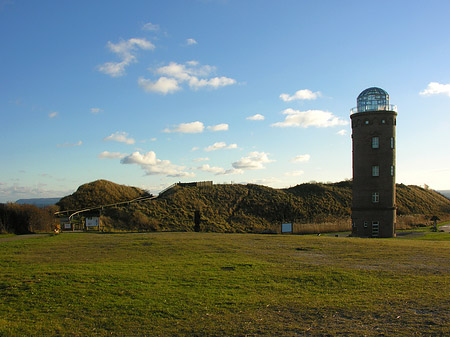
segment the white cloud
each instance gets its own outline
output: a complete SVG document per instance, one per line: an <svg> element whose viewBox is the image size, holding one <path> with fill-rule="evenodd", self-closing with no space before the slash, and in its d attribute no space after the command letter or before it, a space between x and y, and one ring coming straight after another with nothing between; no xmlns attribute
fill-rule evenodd
<svg viewBox="0 0 450 337"><path fill-rule="evenodd" d="M58 144L57 147L62 147L60 148L69 147L80 146L84 143L81 140L76 143L70 143Z"/></svg>
<svg viewBox="0 0 450 337"><path fill-rule="evenodd" d="M195 162L198 162L209 161L209 158L208 157L205 157L201 158L196 158L191 161Z"/></svg>
<svg viewBox="0 0 450 337"><path fill-rule="evenodd" d="M49 118L53 118L57 117L59 113L55 111L56 112L52 112L48 114Z"/></svg>
<svg viewBox="0 0 450 337"><path fill-rule="evenodd" d="M235 149L237 148L237 144L232 144L228 145L224 142L217 142L205 148L204 150L207 152L213 151L221 149Z"/></svg>
<svg viewBox="0 0 450 337"><path fill-rule="evenodd" d="M183 81L187 81L192 77L194 70L191 68L187 68L185 65L176 63L177 62L170 62L169 65L158 68L156 71L157 74L172 77L177 79L178 80ZM194 67L198 64L193 64Z"/></svg>
<svg viewBox="0 0 450 337"><path fill-rule="evenodd" d="M244 171L242 169L238 169L232 168L234 169L225 170L224 168L218 167L212 167L208 164L205 164L201 166L196 169L204 171L206 172L213 173L216 175L220 175L239 174L243 174Z"/></svg>
<svg viewBox="0 0 450 337"><path fill-rule="evenodd" d="M125 157L127 155L117 152L112 152L104 151L98 155L98 158L103 159L120 159Z"/></svg>
<svg viewBox="0 0 450 337"><path fill-rule="evenodd" d="M226 148L226 143L224 142L217 142L205 148L204 150L208 152L217 150L221 149Z"/></svg>
<svg viewBox="0 0 450 337"><path fill-rule="evenodd" d="M318 90L318 92L312 92L311 90L307 89L301 89L303 90L299 90L292 95L286 94L281 94L280 97L283 101L288 102L296 100L314 100L321 96L321 94Z"/></svg>
<svg viewBox="0 0 450 337"><path fill-rule="evenodd" d="M267 177L269 178L256 179L250 180L249 183L262 185L266 186L270 186L274 187L278 185L279 186L282 181L276 177Z"/></svg>
<svg viewBox="0 0 450 337"><path fill-rule="evenodd" d="M207 129L211 131L227 131L229 129L229 125L224 123L220 124L212 126L208 126Z"/></svg>
<svg viewBox="0 0 450 337"><path fill-rule="evenodd" d="M124 61L120 62L107 62L100 66L97 67L99 71L111 76L112 77L119 77L124 75L125 73L125 67L129 65L132 62L127 62Z"/></svg>
<svg viewBox="0 0 450 337"><path fill-rule="evenodd" d="M343 129L341 131L340 129L337 133L337 135L344 136L346 136L348 132L346 131L348 130Z"/></svg>
<svg viewBox="0 0 450 337"><path fill-rule="evenodd" d="M450 84L441 84L437 82L430 82L425 90L421 91L419 94L424 96L428 96L433 95L442 94L446 95L450 97Z"/></svg>
<svg viewBox="0 0 450 337"><path fill-rule="evenodd" d="M186 41L186 44L189 45L194 45L198 44L196 40L192 38L188 38Z"/></svg>
<svg viewBox="0 0 450 337"><path fill-rule="evenodd" d="M250 170L261 169L265 169L264 164L267 163L274 162L268 158L269 153L260 152L254 151L256 152L252 152L246 157L241 158L239 161L232 163L232 165L235 169Z"/></svg>
<svg viewBox="0 0 450 337"><path fill-rule="evenodd" d="M305 154L303 155L299 155L295 157L290 161L292 162L308 162L310 160L310 156L309 154Z"/></svg>
<svg viewBox="0 0 450 337"><path fill-rule="evenodd" d="M96 114L102 112L103 110L99 108L91 108L90 110L92 114Z"/></svg>
<svg viewBox="0 0 450 337"><path fill-rule="evenodd" d="M192 152L200 150L199 149L199 147L193 147L191 150Z"/></svg>
<svg viewBox="0 0 450 337"><path fill-rule="evenodd" d="M140 143L154 142L158 140L157 139L156 137L152 137L152 138L140 140Z"/></svg>
<svg viewBox="0 0 450 337"><path fill-rule="evenodd" d="M194 60L190 60L192 61L187 61L186 64L190 66L195 66L199 65L199 62ZM216 68L214 67L208 66L210 67L214 69Z"/></svg>
<svg viewBox="0 0 450 337"><path fill-rule="evenodd" d="M132 38L128 40L122 40L115 44L109 41L108 42L108 47L113 53L117 54L121 61L119 62L107 62L97 67L99 71L111 76L112 77L119 77L125 75L125 68L132 63L137 62L136 53L138 49L149 50L155 49L155 46L149 41L145 39L137 38Z"/></svg>
<svg viewBox="0 0 450 337"><path fill-rule="evenodd" d="M128 133L124 132L120 132L118 131L106 137L102 140L107 141L115 141L125 143L130 145L135 143L135 140L131 138L128 138Z"/></svg>
<svg viewBox="0 0 450 337"><path fill-rule="evenodd" d="M205 164L197 168L200 170L216 174L223 174L225 171L226 170L220 167L212 167L208 164Z"/></svg>
<svg viewBox="0 0 450 337"><path fill-rule="evenodd" d="M154 50L155 46L149 41L144 38L132 38L126 41L122 40L120 42L115 44L109 41L108 42L108 48L113 52L120 56L124 60L135 60L136 58L135 53L138 48L145 50Z"/></svg>
<svg viewBox="0 0 450 337"><path fill-rule="evenodd" d="M294 177L300 176L304 174L304 171L300 170L296 170L298 171L293 171L284 173L285 176Z"/></svg>
<svg viewBox="0 0 450 337"><path fill-rule="evenodd" d="M216 77L209 79L198 79L197 77L193 77L189 80L189 84L191 88L197 89L205 87L210 87L216 89L220 87L231 85L236 83L236 80L230 78L224 77Z"/></svg>
<svg viewBox="0 0 450 337"><path fill-rule="evenodd" d="M196 121L194 122L186 123L182 123L172 129L167 129L169 128L164 129L163 132L170 133L178 132L179 133L202 133L204 130L204 125L202 122Z"/></svg>
<svg viewBox="0 0 450 337"><path fill-rule="evenodd" d="M155 82L144 78L140 78L140 86L146 88L147 91L152 91L166 93L172 93L180 89L180 85L183 83L187 83L190 88L194 90L207 87L208 88L217 89L217 88L235 84L236 80L226 77L209 77L216 71L215 67L207 65L201 65L196 61L189 61L184 64L180 64L175 62L172 62L155 70L154 73L161 77ZM164 82L170 85L171 90L163 91L153 90L153 86L150 84L158 83L161 78L164 78Z"/></svg>
<svg viewBox="0 0 450 337"><path fill-rule="evenodd" d="M174 78L160 77L157 81L153 82L150 80L140 77L138 80L138 85L142 88L147 92L153 92L162 94L166 94L173 93L181 89L182 88L178 85L178 81Z"/></svg>
<svg viewBox="0 0 450 337"><path fill-rule="evenodd" d="M161 160L156 158L155 152L150 151L142 155L140 152L135 152L123 158L121 161L122 164L134 164L138 165L145 171L147 175L165 175L169 177L193 177L196 175L194 173L185 171L185 167L172 164L169 160Z"/></svg>
<svg viewBox="0 0 450 337"><path fill-rule="evenodd" d="M235 174L243 174L244 172L244 170L242 169L237 169L234 168L227 170L223 173L224 175Z"/></svg>
<svg viewBox="0 0 450 337"><path fill-rule="evenodd" d="M263 115L259 114L255 114L255 115L247 117L246 119L249 120L263 120L266 118Z"/></svg>
<svg viewBox="0 0 450 337"><path fill-rule="evenodd" d="M301 111L289 108L281 112L286 116L284 121L271 124L271 126L278 127L301 127L306 128L311 126L320 127L329 127L341 125L347 125L348 122L337 117L332 114L331 112L319 110L315 110Z"/></svg>
<svg viewBox="0 0 450 337"><path fill-rule="evenodd" d="M47 185L38 183L34 185L26 186L15 184L9 185L11 184L0 183L0 200L15 202L16 200L24 198L62 197L70 194L74 192L73 190L69 189L48 189Z"/></svg>
<svg viewBox="0 0 450 337"><path fill-rule="evenodd" d="M154 24L150 22L147 23L146 23L142 26L142 30L149 31L155 31L153 32L159 31L160 27L158 24Z"/></svg>

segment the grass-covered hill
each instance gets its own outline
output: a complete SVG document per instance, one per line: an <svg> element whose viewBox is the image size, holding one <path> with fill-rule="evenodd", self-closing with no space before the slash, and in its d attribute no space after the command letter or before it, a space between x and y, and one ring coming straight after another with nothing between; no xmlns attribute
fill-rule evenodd
<svg viewBox="0 0 450 337"><path fill-rule="evenodd" d="M343 222L349 225L349 218L351 214L351 181L330 184L314 183L303 184L287 189L275 189L265 186L250 184L245 185L235 184L227 184L201 187L191 186L176 186L162 194L156 199L105 209L102 214L104 228L119 230L154 230L189 231L194 229L194 213L198 210L201 214L201 230L224 232L257 232L272 231L283 222L291 222L299 224L314 223ZM59 204L64 209L74 209L134 199L146 192L133 187L123 186L102 180L81 186L73 195L63 198ZM441 215L450 214L450 200L436 192L416 186L407 186L400 184L397 188L398 215Z"/></svg>
<svg viewBox="0 0 450 337"><path fill-rule="evenodd" d="M101 205L105 205L123 201L131 200L147 194L147 192L136 187L121 185L105 180L99 180L81 185L74 193L61 199L57 204L61 210L74 210Z"/></svg>
<svg viewBox="0 0 450 337"><path fill-rule="evenodd" d="M450 213L449 204L450 206L450 199L441 194L429 189L425 189L414 185L397 184L397 215L420 214L429 215Z"/></svg>

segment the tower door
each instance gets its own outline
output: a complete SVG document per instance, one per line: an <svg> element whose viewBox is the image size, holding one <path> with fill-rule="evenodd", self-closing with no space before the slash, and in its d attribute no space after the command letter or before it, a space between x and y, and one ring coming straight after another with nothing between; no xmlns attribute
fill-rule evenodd
<svg viewBox="0 0 450 337"><path fill-rule="evenodd" d="M379 235L379 223L378 221L374 221L373 223L372 221L372 237L378 237Z"/></svg>

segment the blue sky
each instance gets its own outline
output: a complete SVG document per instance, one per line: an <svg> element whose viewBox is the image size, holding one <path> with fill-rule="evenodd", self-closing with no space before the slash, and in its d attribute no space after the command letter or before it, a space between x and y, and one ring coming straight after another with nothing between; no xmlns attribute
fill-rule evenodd
<svg viewBox="0 0 450 337"><path fill-rule="evenodd" d="M427 185L437 190L450 189L450 36L450 1L249 1L241 0L129 1L34 1L0 0L0 166L0 203L21 198L63 196L71 193L81 184L99 179L145 188L155 193L174 182L212 180L216 183L255 183L280 188L312 181L333 182L352 178L350 111L356 104L356 96L366 88L376 86L385 89L398 107L397 134L397 183Z"/></svg>

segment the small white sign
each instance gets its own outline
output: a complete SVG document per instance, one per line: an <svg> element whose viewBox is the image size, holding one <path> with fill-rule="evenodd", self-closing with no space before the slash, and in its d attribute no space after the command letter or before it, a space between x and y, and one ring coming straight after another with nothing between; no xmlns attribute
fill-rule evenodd
<svg viewBox="0 0 450 337"><path fill-rule="evenodd" d="M64 223L64 229L70 229L71 228L71 224L69 223Z"/></svg>
<svg viewBox="0 0 450 337"><path fill-rule="evenodd" d="M99 226L99 218L97 217L93 217L91 218L86 218L86 227L95 227Z"/></svg>
<svg viewBox="0 0 450 337"><path fill-rule="evenodd" d="M282 233L291 233L292 231L292 223L283 223L282 226Z"/></svg>

